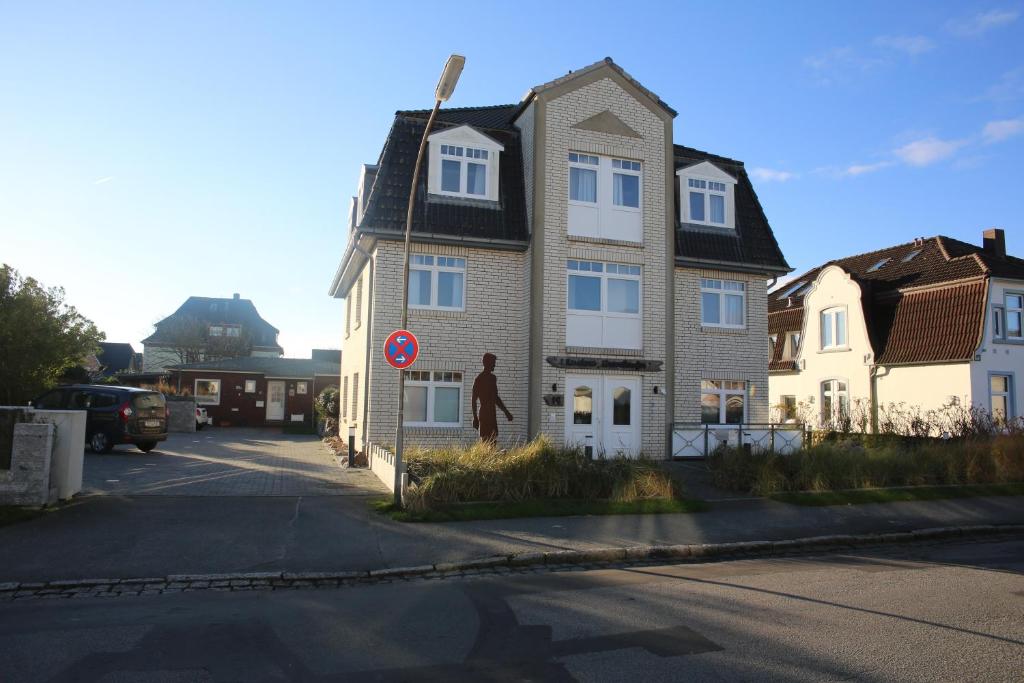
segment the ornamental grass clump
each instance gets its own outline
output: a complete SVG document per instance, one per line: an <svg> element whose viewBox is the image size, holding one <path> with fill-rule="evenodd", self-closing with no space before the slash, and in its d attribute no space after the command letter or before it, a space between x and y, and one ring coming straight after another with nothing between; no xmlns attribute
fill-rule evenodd
<svg viewBox="0 0 1024 683"><path fill-rule="evenodd" d="M615 458L590 460L581 449L556 448L546 438L541 437L524 445L505 450L488 443L411 451L405 456L411 484L406 503L411 510L428 510L459 503L494 501L516 501L561 499L629 501L644 499L676 497L677 491L672 477L654 462L644 458L633 459Z"/></svg>
<svg viewBox="0 0 1024 683"><path fill-rule="evenodd" d="M993 437L950 440L928 439L844 439L828 440L789 455L766 452L749 453L737 449L721 448L707 458L714 482L719 487L762 495L785 492L938 485L964 485L1024 482L1024 435L1008 434Z"/></svg>

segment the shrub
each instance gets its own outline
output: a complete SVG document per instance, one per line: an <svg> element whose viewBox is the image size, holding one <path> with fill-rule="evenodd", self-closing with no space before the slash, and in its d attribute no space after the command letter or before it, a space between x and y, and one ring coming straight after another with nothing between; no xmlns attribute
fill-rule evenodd
<svg viewBox="0 0 1024 683"><path fill-rule="evenodd" d="M337 387L331 386L322 390L313 403L319 422L318 428L321 436L330 437L338 435L340 410L339 401L340 392Z"/></svg>
<svg viewBox="0 0 1024 683"><path fill-rule="evenodd" d="M620 458L589 460L580 449L555 448L544 436L529 443L507 450L501 450L492 444L485 443L428 450L410 450L405 458L411 484L406 503L413 510L433 509L454 503L492 501L518 501L542 499L563 499L631 501L641 499L674 497L678 492L671 476L654 462L645 458L631 459Z"/></svg>
<svg viewBox="0 0 1024 683"><path fill-rule="evenodd" d="M1008 434L989 438L952 440L899 438L869 435L858 437L828 439L790 455L782 455L766 452L753 453L723 448L710 455L708 461L715 484L723 488L762 495L790 491L825 491L843 489L927 485L956 485L1024 482L1024 435Z"/></svg>

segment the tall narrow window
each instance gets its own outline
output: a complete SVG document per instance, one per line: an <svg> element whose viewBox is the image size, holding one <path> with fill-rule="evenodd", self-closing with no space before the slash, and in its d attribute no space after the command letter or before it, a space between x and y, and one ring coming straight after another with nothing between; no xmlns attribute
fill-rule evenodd
<svg viewBox="0 0 1024 683"><path fill-rule="evenodd" d="M1024 319L1024 295L1016 294L1005 294L1005 313L1006 319L1005 332L1005 336L1010 339L1021 339L1024 334L1024 330L1022 330L1022 319Z"/></svg>
<svg viewBox="0 0 1024 683"><path fill-rule="evenodd" d="M347 419L348 415L348 401L349 379L347 375L343 379L343 386L341 394L342 401L341 412L341 419Z"/></svg>
<svg viewBox="0 0 1024 683"><path fill-rule="evenodd" d="M992 418L999 423L1004 423L1014 417L1012 394L1012 376L1008 375L994 374L990 376L990 401Z"/></svg>
<svg viewBox="0 0 1024 683"><path fill-rule="evenodd" d="M569 160L570 173L569 180L570 190L568 198L572 201L596 204L597 200L598 172L599 160L597 156L583 154L569 153Z"/></svg>
<svg viewBox="0 0 1024 683"><path fill-rule="evenodd" d="M1005 335L1004 328L1005 310L1003 306L994 306L992 309L992 337L995 339L1003 339Z"/></svg>
<svg viewBox="0 0 1024 683"><path fill-rule="evenodd" d="M617 159L612 159L613 204L617 206L639 209L640 205L640 178L641 162Z"/></svg>
<svg viewBox="0 0 1024 683"><path fill-rule="evenodd" d="M822 311L820 315L821 337L821 348L825 350L846 348L847 344L846 308L832 308Z"/></svg>
<svg viewBox="0 0 1024 683"><path fill-rule="evenodd" d="M352 399L351 403L352 407L352 421L354 422L358 421L358 407L359 385L359 373L354 373L352 377Z"/></svg>
<svg viewBox="0 0 1024 683"><path fill-rule="evenodd" d="M841 380L827 380L821 384L821 423L828 425L843 422L849 418L849 397L847 383Z"/></svg>
<svg viewBox="0 0 1024 683"><path fill-rule="evenodd" d="M356 300L355 307L356 311L355 316L355 328L359 328L361 325L361 316L363 292L363 275L361 274L356 284Z"/></svg>

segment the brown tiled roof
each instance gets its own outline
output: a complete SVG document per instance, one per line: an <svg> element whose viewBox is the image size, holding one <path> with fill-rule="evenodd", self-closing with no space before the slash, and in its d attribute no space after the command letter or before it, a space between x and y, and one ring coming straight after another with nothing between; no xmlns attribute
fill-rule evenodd
<svg viewBox="0 0 1024 683"><path fill-rule="evenodd" d="M1000 257L977 246L945 236L937 236L832 261L810 270L768 295L768 325L771 334L801 329L803 321L803 298L812 283L824 268L835 264L850 274L864 292L862 303L877 361L880 365L971 360L981 340L988 277L1001 277L1024 280L1024 260L1012 256ZM780 366L772 359L769 370L780 371L788 369ZM787 296L782 295L800 283L799 287Z"/></svg>

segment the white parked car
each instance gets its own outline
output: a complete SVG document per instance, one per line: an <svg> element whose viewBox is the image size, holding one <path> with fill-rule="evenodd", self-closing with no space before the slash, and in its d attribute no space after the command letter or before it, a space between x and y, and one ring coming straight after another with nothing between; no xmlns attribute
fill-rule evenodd
<svg viewBox="0 0 1024 683"><path fill-rule="evenodd" d="M209 417L205 408L197 406L195 411L196 425L196 431L201 431L205 425L213 423L210 417Z"/></svg>

